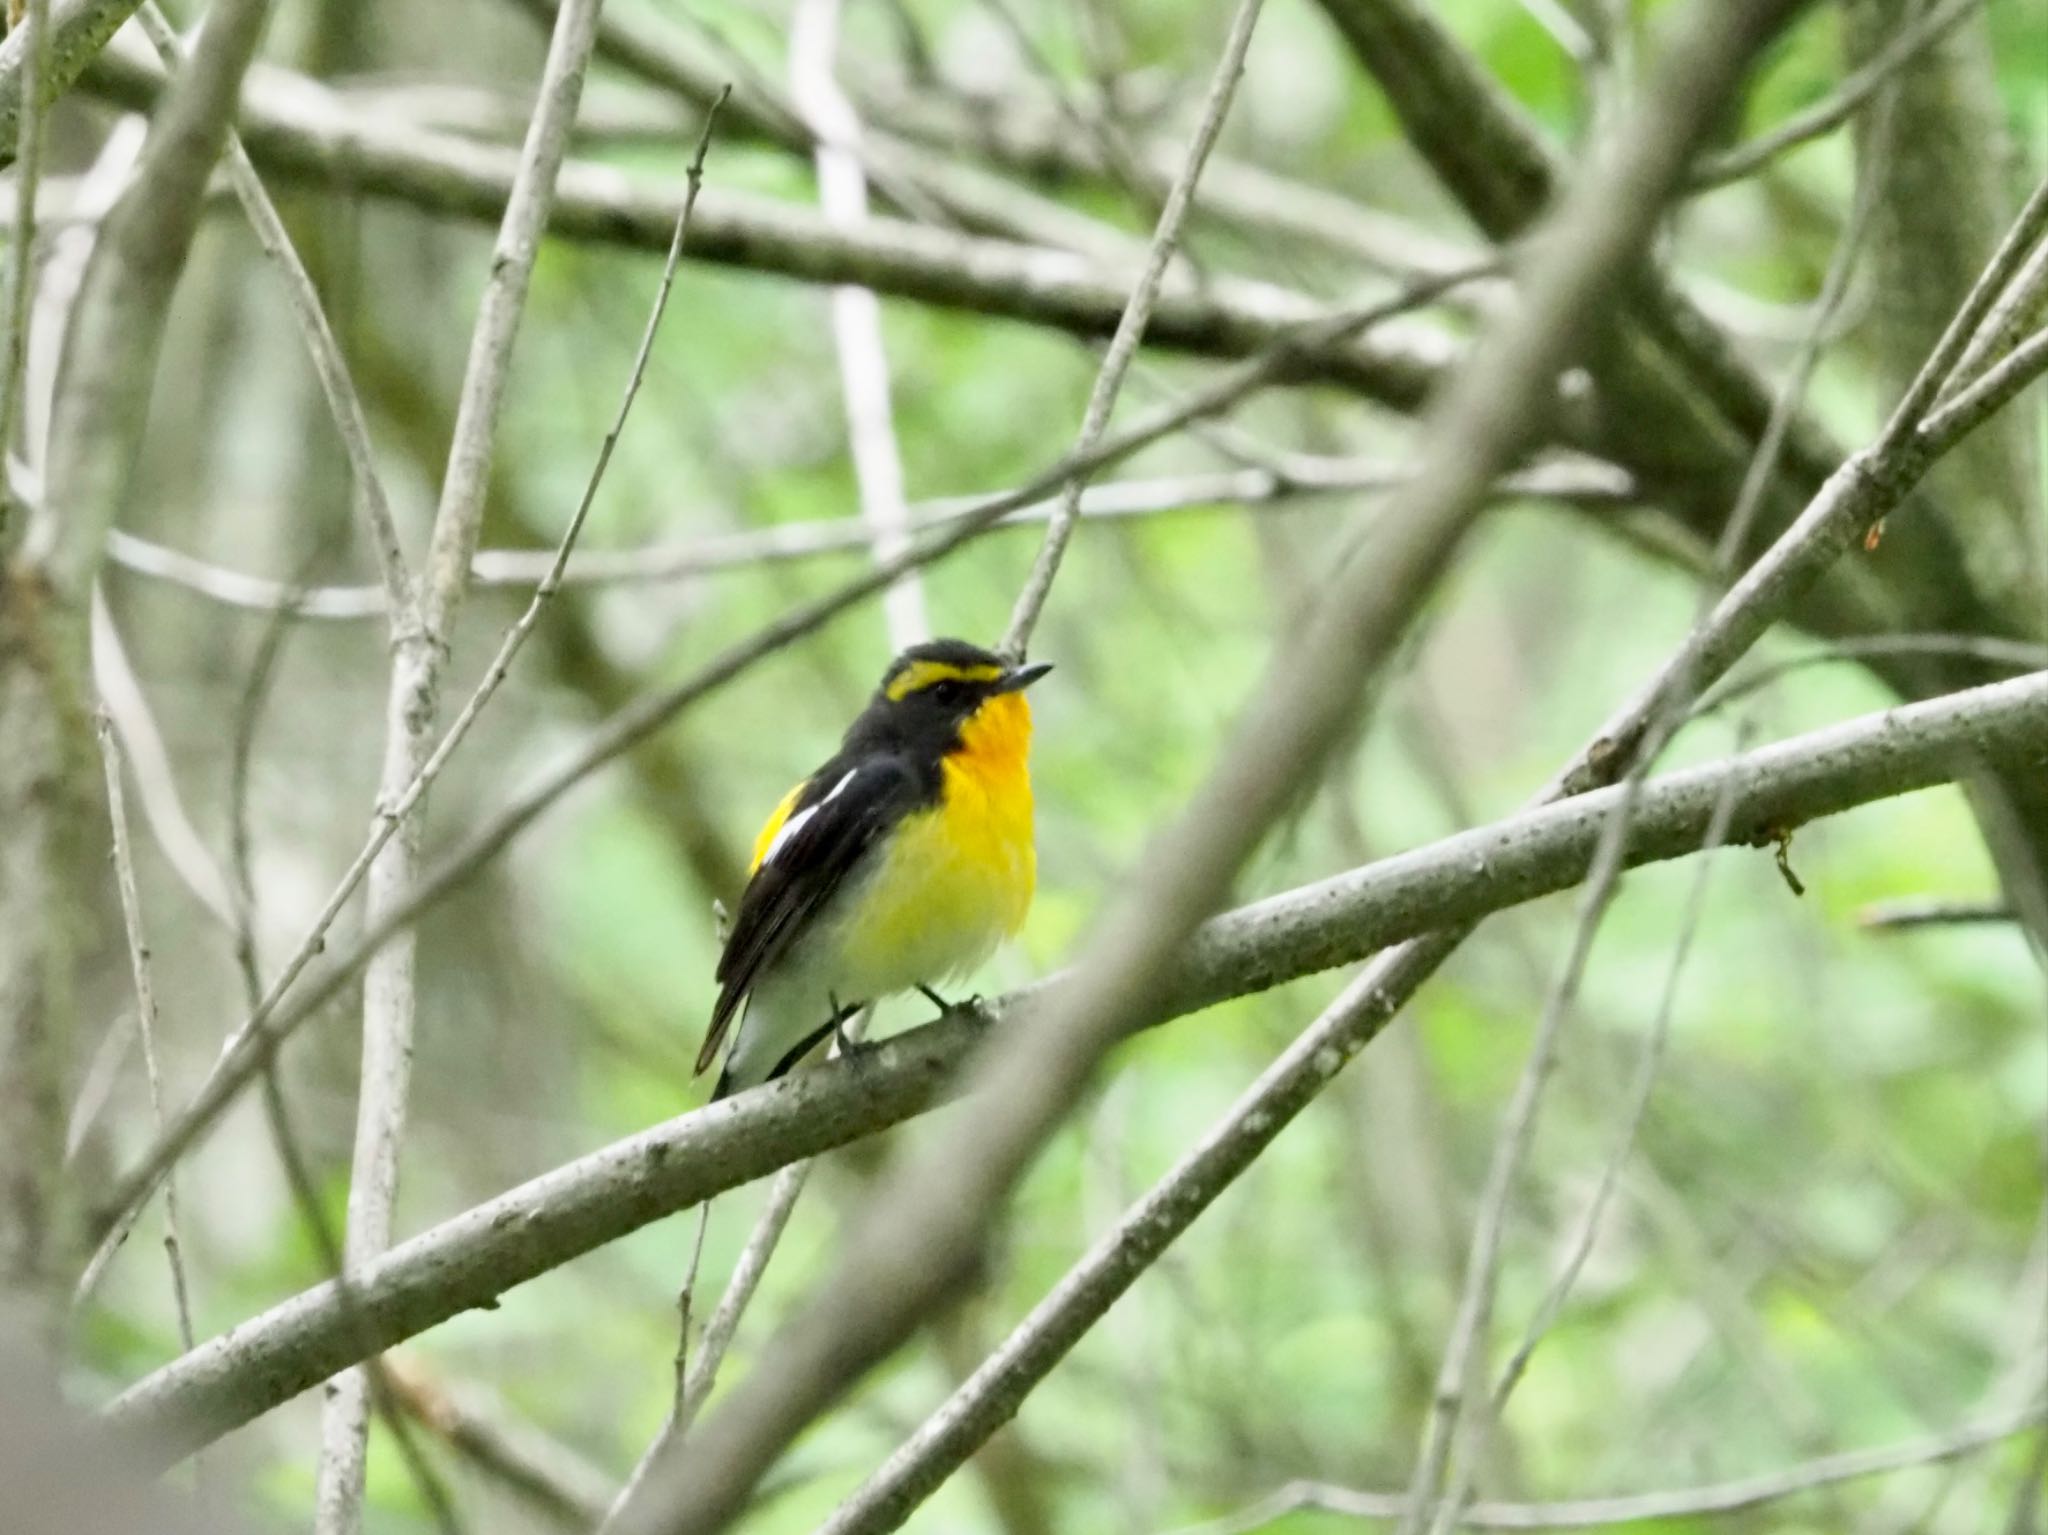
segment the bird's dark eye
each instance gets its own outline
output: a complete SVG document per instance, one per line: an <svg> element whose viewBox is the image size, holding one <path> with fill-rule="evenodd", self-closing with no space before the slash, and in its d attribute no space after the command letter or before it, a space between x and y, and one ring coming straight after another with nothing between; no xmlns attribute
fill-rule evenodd
<svg viewBox="0 0 2048 1535"><path fill-rule="evenodd" d="M943 707L950 708L958 706L966 701L968 694L965 684L956 680L947 680L936 683L930 688L929 693L933 700Z"/></svg>

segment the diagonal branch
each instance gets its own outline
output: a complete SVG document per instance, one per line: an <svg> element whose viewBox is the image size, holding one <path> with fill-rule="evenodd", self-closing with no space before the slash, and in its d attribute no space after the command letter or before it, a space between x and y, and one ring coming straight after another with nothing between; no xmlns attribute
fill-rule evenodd
<svg viewBox="0 0 2048 1535"><path fill-rule="evenodd" d="M985 1228L1028 1162L1065 1116L1109 1048L1144 1009L1196 922L1220 903L1237 872L1284 806L1353 724L1361 687L1378 674L1484 507L1487 486L1538 439L1559 374L1591 345L1604 317L1601 294L1628 281L1696 146L1754 53L1797 8L1788 0L1732 5L1719 0L1689 13L1691 23L1642 111L1632 114L1531 245L1523 307L1485 340L1428 419L1421 477L1373 530L1371 560L1354 557L1334 575L1324 600L1277 657L1208 781L1147 852L1125 894L1102 918L1065 994L998 1041L974 1073L975 1116L887 1181L847 1238L828 1293L816 1293L770 1343L763 1365L650 1481L640 1504L620 1522L625 1531L701 1535L727 1527L788 1441L880 1360L956 1285Z"/></svg>
<svg viewBox="0 0 2048 1535"><path fill-rule="evenodd" d="M116 1226L154 1190L166 1170L206 1131L291 1034L324 1007L385 944L409 929L422 913L465 882L577 783L644 740L684 709L714 692L766 657L883 588L905 571L933 562L964 545L1014 510L1037 502L1073 475L1120 459L1195 422L1226 410L1284 375L1300 348L1314 349L1363 329L1384 311L1379 306L1305 328L1176 403L1103 440L1086 453L1069 454L1021 486L982 500L938 535L802 607L728 649L691 676L617 709L582 748L518 794L417 883L405 900L368 928L292 1001L286 995L321 950L327 932L367 867L432 778L433 760L381 824L322 909L297 952L275 979L263 1002L233 1034L215 1067L182 1113L111 1192L98 1216L101 1227ZM434 755L443 760L456 740L452 728Z"/></svg>
<svg viewBox="0 0 2048 1535"><path fill-rule="evenodd" d="M206 183L219 157L238 92L270 11L267 0L225 0L214 7L155 123L130 189L109 213L87 264L49 435L46 514L31 531L26 556L46 569L53 588L68 598L81 601L98 566L107 533L118 513L140 445L150 386L172 295L198 222Z"/></svg>
<svg viewBox="0 0 2048 1535"><path fill-rule="evenodd" d="M350 468L352 493L369 536L389 610L402 612L412 601L411 585L390 505L375 465L366 422L347 367L312 280L237 133L228 132L223 152L228 179L262 250L275 263ZM154 0L144 0L137 18L159 56L168 64L183 62L185 48Z"/></svg>
<svg viewBox="0 0 2048 1535"><path fill-rule="evenodd" d="M1075 451L1084 455L1098 444L1151 318L1207 160L1219 135L1238 84L1259 10L1259 0L1246 0L1235 14L1222 61L1212 79L1194 135L1156 223L1142 271L1124 307L1087 401ZM1076 473L1062 488L1039 553L1016 602L1000 648L1011 656L1023 657L1080 516L1085 476Z"/></svg>
<svg viewBox="0 0 2048 1535"><path fill-rule="evenodd" d="M0 165L12 164L23 103L32 86L44 107L70 87L127 19L138 9L141 0L51 0L47 7L47 25L51 34L41 45L48 52L40 70L31 68L29 53L33 41L17 27L0 42Z"/></svg>
<svg viewBox="0 0 2048 1535"><path fill-rule="evenodd" d="M109 1410L109 1421L165 1464L246 1423L361 1357L364 1339L387 1348L640 1227L802 1159L882 1130L930 1108L984 1035L984 1024L963 1012L884 1041L855 1061L836 1062L687 1114L557 1169L412 1238L351 1275L361 1329L351 1324L332 1283L317 1286L220 1336L129 1389ZM1520 812L1503 820L1244 907L1205 922L1180 953L1173 979L1132 1022L1139 1029L1365 958L1376 950L1570 888L1584 878L1621 790L1604 789ZM1629 867L1695 855L1725 798L1730 844L1772 841L1771 832L1950 781L1985 764L2023 764L2048 749L2048 672L1860 718L1716 763L1652 779L1642 788L1624 858ZM1047 1005L1072 983L1063 973L990 1006L995 1031L1026 1007Z"/></svg>

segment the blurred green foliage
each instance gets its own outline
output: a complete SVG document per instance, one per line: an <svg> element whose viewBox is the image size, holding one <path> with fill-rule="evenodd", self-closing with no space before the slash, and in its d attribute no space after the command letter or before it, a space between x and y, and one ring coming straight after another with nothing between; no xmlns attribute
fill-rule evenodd
<svg viewBox="0 0 2048 1535"><path fill-rule="evenodd" d="M1508 1231L1494 1364L1531 1318L1616 1141L1696 879L1711 878L1648 1117L1585 1273L1513 1401L1480 1483L1486 1497L1541 1500L1708 1483L1955 1426L2040 1362L2048 1060L2040 969L2010 925L1867 931L1858 914L1894 898L1985 898L1995 879L1960 793L1877 804L1794 838L1802 900L1757 848L1633 874L1604 926ZM1180 1529L1303 1478L1385 1490L1405 1487L1492 1141L1576 917L1564 896L1498 918L1029 1400L1017 1426L1051 1530L1071 1535ZM424 929L427 994L401 1217L408 1232L699 1101L688 1067L712 995L713 899L687 828L738 858L783 788L827 754L888 656L878 611L867 605L725 687L548 816L481 885ZM1034 648L1061 668L1036 701L1042 889L1028 929L975 985L992 994L1061 965L1153 832L1197 783L1327 561L1374 513L1368 497L1089 524L1075 543ZM1606 512L1510 505L1489 521L1354 744L1242 878L1250 899L1512 810L1669 651L1696 612L1698 582L1613 537ZM686 263L650 374L584 543L618 549L849 517L858 502L821 291ZM290 580L345 505L342 473L273 284L231 216L212 218L180 307L133 529L234 568ZM1131 1043L1020 1192L967 1325L993 1343L1337 990L1325 976L1185 1019ZM494 1385L514 1413L621 1476L662 1418L692 1218L673 1219L591 1255L407 1346L425 1371ZM860 568L856 554L567 594L433 805L431 842L445 846L611 706L578 644L643 689L674 678ZM351 353L397 360L363 377L409 534L424 527L446 426L405 398L393 371L439 411L452 399L489 238L399 207L298 194L292 208ZM1095 367L1094 348L1010 322L889 301L884 308L902 459L915 499L1009 486L1053 461L1072 439ZM567 518L615 399L658 272L651 258L557 244L541 260L505 419L487 546L546 546ZM266 954L274 965L359 837L374 773L383 646L371 626L296 631L261 732L254 804ZM1224 150L1469 242L1312 4L1272 0ZM1847 205L1852 154L1838 134L1684 210L1670 254L1703 303L1773 371L1788 364ZM224 731L264 623L119 571L108 582L206 832L224 828ZM187 1169L187 1230L203 1333L217 1332L321 1277L249 1112ZM1114 73L1168 130L1184 121L1227 19L1220 0L1017 8L1064 92ZM2023 1444L1664 1531L1994 1530L2027 1469ZM942 76L1043 99L1050 83L980 0L851 4L842 72L876 100L925 91L901 43L917 35ZM920 1344L800 1442L748 1530L809 1530L956 1382ZM338 73L525 89L538 35L508 4L365 5ZM1579 69L1543 24L1559 0L1445 0L1442 15L1550 134L1571 142L1589 116ZM155 862L174 1083L195 1082L238 1010L224 942ZM1886 695L1848 664L1800 669L1683 734L1673 763L1881 707ZM1287 451L1398 458L1402 426L1355 399L1320 390L1266 395L1232 418L1239 435ZM835 1157L802 1205L727 1368L740 1375L783 1307L822 1278L866 1163ZM154 1240L137 1241L83 1337L95 1371L125 1381L176 1351ZM986 642L999 633L1036 544L1026 529L980 540L924 577L935 626ZM2030 0L1988 4L2018 187L2048 149L2048 10ZM272 1528L302 1528L312 1489L309 1403L238 1434L221 1456ZM291 1062L294 1095L322 1167L341 1178L352 1111L353 1024L343 1008ZM1819 6L1770 57L1740 115L1747 135L1824 96L1843 75L1833 8ZM612 1L697 45L714 36L779 81L788 7L754 0ZM1329 253L1206 225L1190 245L1206 271L1262 271L1326 296L1375 287ZM1812 408L1848 441L1865 440L1885 403L1868 377L1862 294L1814 382ZM808 202L807 168L769 147L716 143L711 183ZM381 1433L372 1460L373 1529L426 1530L419 1500ZM702 1272L714 1295L750 1229L758 1187L716 1202ZM481 1532L542 1527L490 1480L439 1453ZM964 1473L917 1515L915 1530L995 1530L986 1487ZM1138 455L1119 477L1230 467L1229 444L1195 435ZM472 605L455 668L472 677L516 606L500 593ZM273 51L304 63L340 6L286 5ZM1132 232L1150 224L1143 200L1097 185L1059 189L1072 205ZM1205 365L1145 359L1126 413L1206 376ZM628 172L675 174L690 134L669 145L585 148ZM1355 1519L1304 1511L1269 1526L1288 1535L1357 1530ZM363 550L319 558L319 581L367 580ZM115 1115L124 1146L143 1134L137 1088ZM592 99L648 98L602 69ZM1805 654L1813 642L1779 633L1756 660ZM1650 40L1678 6L1633 7ZM923 1002L895 1002L880 1027L919 1022ZM650 791L663 753L685 798Z"/></svg>

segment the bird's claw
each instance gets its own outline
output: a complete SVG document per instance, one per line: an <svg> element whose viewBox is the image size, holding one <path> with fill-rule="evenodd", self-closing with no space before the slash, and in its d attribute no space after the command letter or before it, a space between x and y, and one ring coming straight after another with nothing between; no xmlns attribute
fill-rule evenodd
<svg viewBox="0 0 2048 1535"><path fill-rule="evenodd" d="M917 989L938 1009L940 1019L956 1014L965 1014L977 1022L986 1023L991 1019L991 1012L984 998L977 993L960 1002L950 1002L929 986L920 985Z"/></svg>

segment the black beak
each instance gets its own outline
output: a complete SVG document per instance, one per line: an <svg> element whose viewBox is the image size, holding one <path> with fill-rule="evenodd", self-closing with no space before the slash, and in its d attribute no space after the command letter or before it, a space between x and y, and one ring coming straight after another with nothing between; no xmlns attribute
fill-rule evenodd
<svg viewBox="0 0 2048 1535"><path fill-rule="evenodd" d="M1030 686L1053 670L1053 664L1042 662L1011 668L995 683L991 691L998 694L1020 691Z"/></svg>

